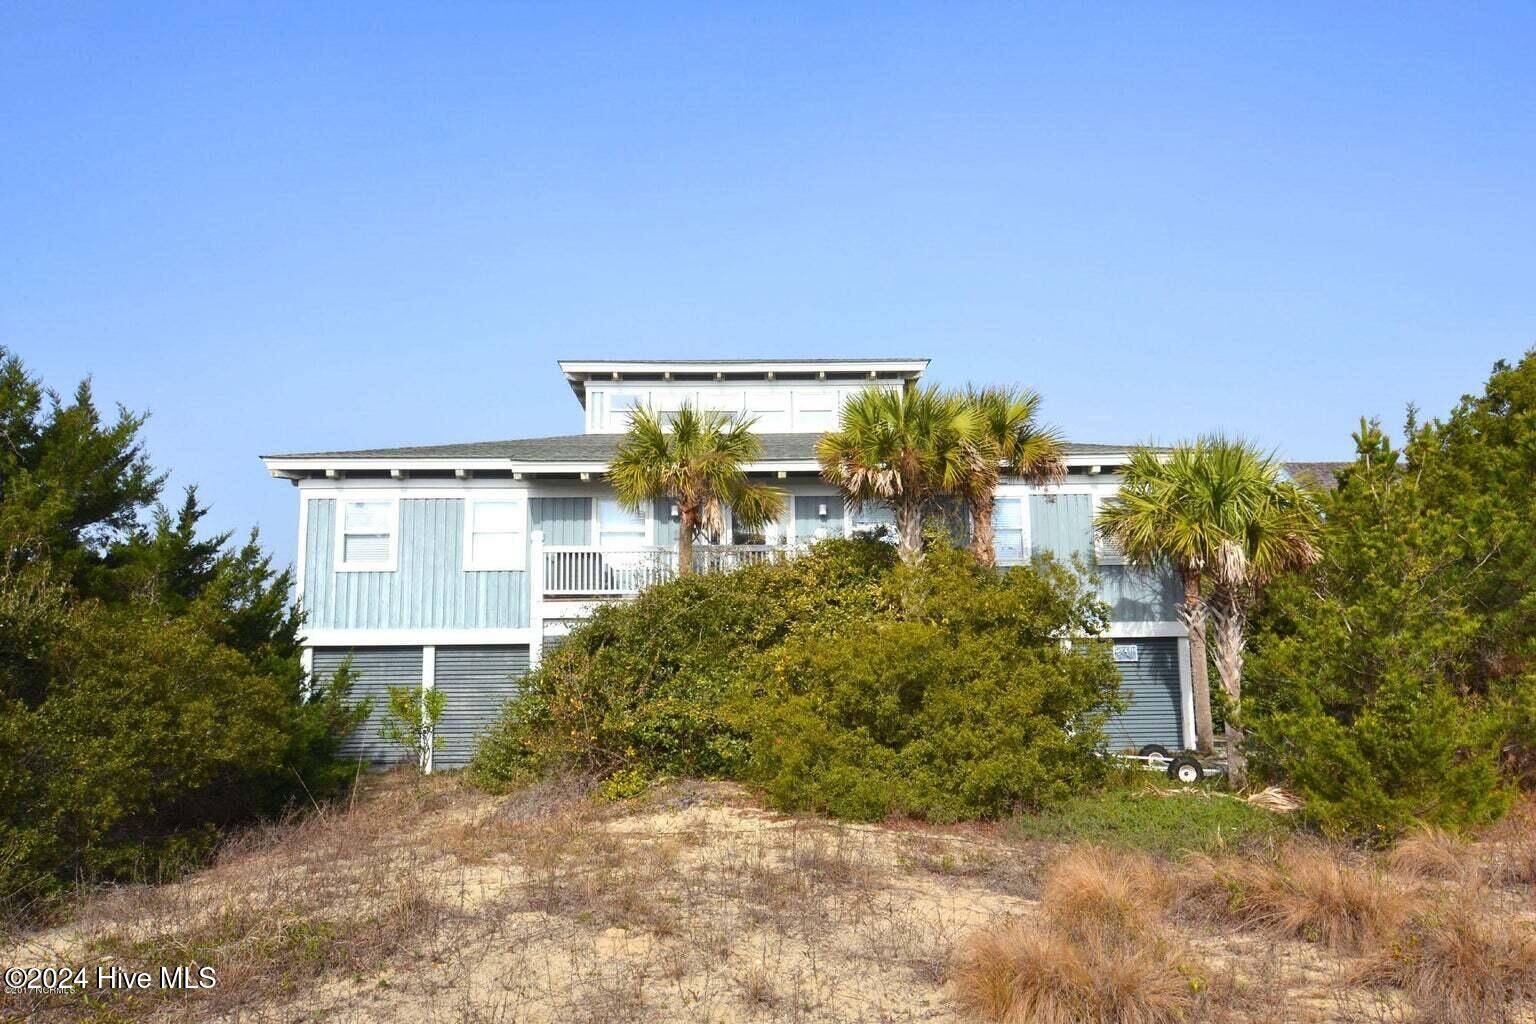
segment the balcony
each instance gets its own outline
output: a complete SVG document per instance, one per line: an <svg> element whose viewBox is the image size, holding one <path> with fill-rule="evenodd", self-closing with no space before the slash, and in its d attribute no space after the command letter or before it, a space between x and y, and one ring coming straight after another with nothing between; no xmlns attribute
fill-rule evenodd
<svg viewBox="0 0 1536 1024"><path fill-rule="evenodd" d="M611 548L550 546L542 550L543 594L547 597L564 598L629 596L677 575L678 552L674 548L642 547L618 549ZM751 565L784 560L804 550L802 546L756 545L695 545L693 549L693 568L698 573L728 572Z"/></svg>

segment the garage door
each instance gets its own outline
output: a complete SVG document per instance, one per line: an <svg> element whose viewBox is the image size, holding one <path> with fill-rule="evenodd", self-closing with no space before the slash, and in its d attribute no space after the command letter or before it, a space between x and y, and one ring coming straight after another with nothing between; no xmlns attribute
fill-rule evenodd
<svg viewBox="0 0 1536 1024"><path fill-rule="evenodd" d="M372 764L391 763L407 759L408 755L402 748L387 743L378 737L378 731L388 705L388 686L421 687L423 668L422 648L418 647L359 647L355 648L314 648L312 669L317 685L327 685L332 674L350 656L354 675L351 694L354 701L372 700L372 707L368 719L341 743L340 756L347 760L360 760Z"/></svg>
<svg viewBox="0 0 1536 1024"><path fill-rule="evenodd" d="M1171 750L1182 748L1182 706L1178 657L1178 642L1176 638L1153 638L1112 640L1117 666L1120 670L1127 707L1125 711L1112 717L1105 727L1109 750L1137 749L1154 742Z"/></svg>
<svg viewBox="0 0 1536 1024"><path fill-rule="evenodd" d="M433 758L434 768L457 768L469 763L480 733L497 719L505 702L517 693L530 664L528 646L455 646L437 646L434 685L445 697L443 715L437 727L439 742Z"/></svg>

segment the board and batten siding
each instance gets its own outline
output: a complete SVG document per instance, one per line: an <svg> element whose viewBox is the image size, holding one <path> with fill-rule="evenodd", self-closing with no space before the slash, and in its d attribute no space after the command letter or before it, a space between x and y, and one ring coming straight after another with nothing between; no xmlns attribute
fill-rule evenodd
<svg viewBox="0 0 1536 1024"><path fill-rule="evenodd" d="M529 668L529 649L525 646L454 645L437 647L435 655L434 688L444 695L444 709L436 730L439 743L433 758L434 768L460 768L469 763L481 733L496 721L506 701L516 695Z"/></svg>
<svg viewBox="0 0 1536 1024"><path fill-rule="evenodd" d="M1104 728L1108 749L1112 751L1136 750L1147 744L1159 744L1172 751L1182 748L1182 704L1177 638L1119 639L1110 642L1123 648L1134 647L1137 654L1136 661L1117 661L1122 680L1122 692L1127 702L1127 709L1111 717Z"/></svg>
<svg viewBox="0 0 1536 1024"><path fill-rule="evenodd" d="M421 687L423 675L423 650L419 647L366 647L346 648L321 647L313 649L312 671L318 685L326 685L339 666L350 656L353 675L351 697L354 703L372 700L369 717L341 743L339 755L342 760L379 764L399 762L409 759L408 752L381 739L378 732L388 706L390 686Z"/></svg>
<svg viewBox="0 0 1536 1024"><path fill-rule="evenodd" d="M592 542L592 506L590 497L533 497L530 503L531 530L543 531L543 541L546 546L589 546Z"/></svg>
<svg viewBox="0 0 1536 1024"><path fill-rule="evenodd" d="M1150 622L1169 623L1178 621L1178 610L1183 600L1182 586L1176 574L1168 570L1150 572L1125 565L1100 564L1096 570L1099 581L1097 594L1110 608L1110 621L1129 623Z"/></svg>
<svg viewBox="0 0 1536 1024"><path fill-rule="evenodd" d="M678 544L680 532L680 521L671 514L675 503L671 499L661 498L653 501L653 524L655 545L664 548L672 548Z"/></svg>
<svg viewBox="0 0 1536 1024"><path fill-rule="evenodd" d="M818 539L843 536L843 499L837 494L820 495L798 495L794 499L795 536L797 541L803 543ZM824 506L827 513L823 516L820 511ZM817 530L822 531L821 538L817 537Z"/></svg>
<svg viewBox="0 0 1536 1024"><path fill-rule="evenodd" d="M1071 564L1074 556L1080 558L1084 565L1091 566L1093 561L1093 498L1087 494L1068 493L1057 495L1033 494L1029 496L1029 527L1032 553L1036 554L1049 553L1064 563Z"/></svg>
<svg viewBox="0 0 1536 1024"><path fill-rule="evenodd" d="M399 502L398 565L394 571L335 572L334 563L337 500L309 498L303 601L308 626L313 629L454 629L525 628L529 623L529 577L526 571L464 571L464 506L462 498L401 498Z"/></svg>

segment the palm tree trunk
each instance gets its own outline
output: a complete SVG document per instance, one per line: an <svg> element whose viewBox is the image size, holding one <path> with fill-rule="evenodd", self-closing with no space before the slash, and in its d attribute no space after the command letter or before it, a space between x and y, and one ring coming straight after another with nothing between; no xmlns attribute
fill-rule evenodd
<svg viewBox="0 0 1536 1024"><path fill-rule="evenodd" d="M896 503L895 512L898 537L898 556L904 564L915 565L922 558L922 504L904 497Z"/></svg>
<svg viewBox="0 0 1536 1024"><path fill-rule="evenodd" d="M1247 784L1246 757L1242 749L1243 737L1241 710L1241 699L1246 623L1246 611L1240 595L1227 588L1220 588L1212 607L1215 631L1216 664L1228 702L1225 729L1227 745L1228 777L1231 787L1238 790Z"/></svg>
<svg viewBox="0 0 1536 1024"><path fill-rule="evenodd" d="M698 516L697 509L691 506L680 504L679 515L678 560L678 576L685 576L693 573L693 540Z"/></svg>
<svg viewBox="0 0 1536 1024"><path fill-rule="evenodd" d="M993 516L993 497L988 493L967 502L972 522L971 550L977 561L982 565L990 567L996 564L994 545Z"/></svg>
<svg viewBox="0 0 1536 1024"><path fill-rule="evenodd" d="M1201 593L1201 579L1195 571L1182 573L1184 588L1184 603L1178 611L1188 630L1191 666L1191 682L1196 748L1199 753L1209 754L1213 751L1214 733L1211 706L1206 632L1208 620L1208 609Z"/></svg>

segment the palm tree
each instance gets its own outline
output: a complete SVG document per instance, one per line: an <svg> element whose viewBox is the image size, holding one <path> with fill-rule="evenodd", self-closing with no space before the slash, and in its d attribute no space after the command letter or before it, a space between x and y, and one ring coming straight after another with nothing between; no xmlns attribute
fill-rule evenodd
<svg viewBox="0 0 1536 1024"><path fill-rule="evenodd" d="M915 564L922 556L922 518L941 494L958 493L964 481L976 471L978 418L961 396L941 392L935 387L895 389L868 388L850 397L841 410L839 428L820 437L815 448L825 481L840 487L849 506L872 499L889 502L895 515L899 556L906 564Z"/></svg>
<svg viewBox="0 0 1536 1024"><path fill-rule="evenodd" d="M636 409L626 434L620 441L609 471L609 480L620 503L635 511L654 499L669 498L677 504L679 517L679 574L693 572L692 546L696 533L718 534L724 528L725 510L729 508L736 523L750 530L774 521L784 504L783 491L747 480L743 467L761 455L761 441L750 429L753 421L737 419L724 412L699 410L687 402L664 423L651 409Z"/></svg>
<svg viewBox="0 0 1536 1024"><path fill-rule="evenodd" d="M1100 534L1120 548L1130 563L1146 570L1169 564L1180 575L1185 597L1179 613L1189 630L1197 748L1209 752L1213 738L1206 646L1208 620L1216 619L1219 675L1230 706L1226 728L1231 782L1240 787L1245 779L1238 714L1247 611L1259 587L1277 574L1315 561L1316 508L1301 490L1279 479L1279 465L1248 442L1214 436L1176 447L1166 458L1151 449L1136 449L1124 471L1125 480L1117 496L1105 502L1096 523Z"/></svg>
<svg viewBox="0 0 1536 1024"><path fill-rule="evenodd" d="M1023 478L1034 484L1058 483L1066 477L1065 446L1055 429L1041 425L1035 418L1042 398L1033 390L991 386L983 389L967 388L964 398L978 420L977 456L972 474L962 482L961 492L972 521L972 552L983 565L995 565L994 536L992 527L993 505L997 483L1003 475Z"/></svg>
<svg viewBox="0 0 1536 1024"><path fill-rule="evenodd" d="M1234 443L1220 453L1228 473L1252 479L1252 496L1221 545L1212 573L1211 614L1215 629L1216 665L1230 705L1226 726L1230 782L1237 788L1246 783L1246 758L1242 749L1243 732L1240 712L1248 614L1266 584L1282 574L1307 568L1319 560L1318 540L1321 518L1316 502L1303 488L1282 479L1277 461L1244 444Z"/></svg>

